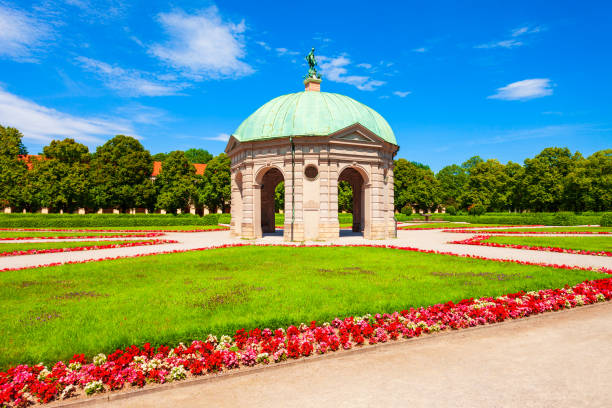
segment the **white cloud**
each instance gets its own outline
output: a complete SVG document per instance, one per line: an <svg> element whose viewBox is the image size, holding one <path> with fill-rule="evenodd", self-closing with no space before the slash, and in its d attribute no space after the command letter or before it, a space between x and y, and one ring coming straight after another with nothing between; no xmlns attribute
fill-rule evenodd
<svg viewBox="0 0 612 408"><path fill-rule="evenodd" d="M271 49L271 48L266 42L262 41L256 41L256 45L257 44L264 48L265 50L270 51Z"/></svg>
<svg viewBox="0 0 612 408"><path fill-rule="evenodd" d="M513 37L517 37L526 34L532 34L537 33L541 31L543 31L543 27L539 26L534 27L524 26L512 30L511 34Z"/></svg>
<svg viewBox="0 0 612 408"><path fill-rule="evenodd" d="M214 137L207 137L203 138L206 140L211 140L215 141L226 142L229 140L230 136L229 134L224 133L220 133L220 134Z"/></svg>
<svg viewBox="0 0 612 408"><path fill-rule="evenodd" d="M52 31L49 25L19 10L10 8L0 4L0 56L7 57L22 62L36 62L37 60L34 55L41 49L45 41L52 37Z"/></svg>
<svg viewBox="0 0 612 408"><path fill-rule="evenodd" d="M510 35L511 38L503 40L495 41L483 44L477 45L474 47L480 49L503 48L509 49L519 47L525 44L524 41L520 41L518 37L534 34L545 30L542 26L531 27L529 26L523 26L511 30Z"/></svg>
<svg viewBox="0 0 612 408"><path fill-rule="evenodd" d="M507 40L504 40L490 43L482 44L475 46L475 48L483 49L494 48L505 48L509 49L521 46L523 45L523 42L517 40L511 39Z"/></svg>
<svg viewBox="0 0 612 408"><path fill-rule="evenodd" d="M372 65L368 63L361 63L356 65L358 66L356 67L359 67L367 69L371 69L372 67Z"/></svg>
<svg viewBox="0 0 612 408"><path fill-rule="evenodd" d="M428 51L428 49L424 47L422 47L418 48L412 49L413 52L422 53L424 53Z"/></svg>
<svg viewBox="0 0 612 408"><path fill-rule="evenodd" d="M119 92L120 94L128 96L163 96L176 94L181 90L185 88L186 84L172 83L168 83L164 81L172 80L173 76L161 75L157 77L149 73L142 71L130 69L125 69L82 56L76 58L80 65L85 69L96 74L108 87Z"/></svg>
<svg viewBox="0 0 612 408"><path fill-rule="evenodd" d="M288 55L298 55L299 53L295 51L292 51L286 48L280 47L281 48L276 48L276 50L279 56Z"/></svg>
<svg viewBox="0 0 612 408"><path fill-rule="evenodd" d="M394 91L393 94L401 98L404 98L413 92L410 91Z"/></svg>
<svg viewBox="0 0 612 408"><path fill-rule="evenodd" d="M346 56L342 55L334 58L329 58L322 56L318 58L320 62L321 70L325 78L335 82L345 83L356 87L360 90L369 91L373 91L377 88L385 84L385 82L383 81L373 79L368 76L347 75L348 71L347 67L350 66L351 62Z"/></svg>
<svg viewBox="0 0 612 408"><path fill-rule="evenodd" d="M41 143L47 143L53 139L62 138L72 138L78 141L90 144L99 144L109 137L116 134L125 134L134 135L134 130L129 121L121 118L83 118L64 113L32 102L10 93L0 87L0 121L3 125L17 128L24 134L24 138Z"/></svg>
<svg viewBox="0 0 612 408"><path fill-rule="evenodd" d="M156 44L150 47L150 53L187 75L197 80L211 78L215 79L224 78L236 78L254 73L253 67L241 60L245 57L245 46L242 34L245 30L244 21L238 24L223 21L216 7L211 7L195 14L188 14L179 10L167 13L162 13L157 16L158 21L169 36L169 40L162 44Z"/></svg>
<svg viewBox="0 0 612 408"><path fill-rule="evenodd" d="M528 79L512 83L497 89L497 93L487 97L490 99L513 100L527 100L546 96L554 94L551 86L550 79L544 78L540 78L538 79Z"/></svg>

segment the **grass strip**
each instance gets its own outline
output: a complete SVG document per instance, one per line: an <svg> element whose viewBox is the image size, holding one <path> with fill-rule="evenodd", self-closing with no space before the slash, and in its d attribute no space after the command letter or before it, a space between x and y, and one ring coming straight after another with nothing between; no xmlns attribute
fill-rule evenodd
<svg viewBox="0 0 612 408"><path fill-rule="evenodd" d="M612 237L602 236L572 237L525 237L507 236L503 237L493 236L483 241L494 243L516 245L522 245L536 247L546 247L588 251L596 252L607 251L612 251Z"/></svg>
<svg viewBox="0 0 612 408"><path fill-rule="evenodd" d="M81 247L88 248L96 246L112 245L135 244L148 244L157 242L160 240L110 240L106 241L84 241L62 242L52 242L30 243L9 243L11 244L0 243L0 256L7 256L4 254L20 251L39 250L41 251L51 249L76 248Z"/></svg>

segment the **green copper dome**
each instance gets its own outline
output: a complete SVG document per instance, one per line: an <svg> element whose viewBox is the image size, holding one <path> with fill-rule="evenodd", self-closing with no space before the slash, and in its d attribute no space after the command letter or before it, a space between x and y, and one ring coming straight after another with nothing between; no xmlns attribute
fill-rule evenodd
<svg viewBox="0 0 612 408"><path fill-rule="evenodd" d="M325 136L358 123L391 144L397 145L396 139L391 128L385 119L374 110L351 98L340 94L312 91L306 91L276 97L259 108L240 125L233 135L238 141L243 142L292 136Z"/></svg>

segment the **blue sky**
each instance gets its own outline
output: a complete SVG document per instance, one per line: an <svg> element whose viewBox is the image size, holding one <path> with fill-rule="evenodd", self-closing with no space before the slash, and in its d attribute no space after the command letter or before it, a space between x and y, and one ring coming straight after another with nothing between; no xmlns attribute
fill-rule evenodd
<svg viewBox="0 0 612 408"><path fill-rule="evenodd" d="M474 155L519 163L549 146L566 146L587 155L612 146L612 3L601 1L479 1L317 2L313 3L257 1L248 2L128 1L120 0L0 1L0 124L20 128L31 153L37 153L52 139L71 137L93 148L118 133L137 136L152 153L197 147L220 153L228 137L249 114L275 96L303 90L302 78L307 69L303 57L315 46L324 79L321 90L348 95L375 109L390 122L401 148L398 156L430 165L435 171L451 163L460 163Z"/></svg>

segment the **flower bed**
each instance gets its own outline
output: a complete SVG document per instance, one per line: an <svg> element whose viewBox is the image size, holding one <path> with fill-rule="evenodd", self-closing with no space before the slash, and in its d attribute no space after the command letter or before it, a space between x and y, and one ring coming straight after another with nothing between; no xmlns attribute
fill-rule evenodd
<svg viewBox="0 0 612 408"><path fill-rule="evenodd" d="M446 330L455 330L497 322L612 300L612 278L593 281L586 281L570 288L513 293L495 298L465 299L455 304L451 302L386 314L347 317L320 324L316 322L272 330L268 329L239 330L232 336L217 337L210 335L205 340L197 340L188 345L181 344L173 348L165 346L154 347L147 343L142 347L132 346L117 350L109 355L99 354L89 360L83 355L75 355L68 363L58 362L51 367L20 365L0 373L0 405L23 406L36 402L44 403L81 394L91 395L129 387L142 387L149 383L162 383L247 367L277 363L290 359L306 358L314 354L322 354L415 337Z"/></svg>
<svg viewBox="0 0 612 408"><path fill-rule="evenodd" d="M51 229L45 228L41 229L31 228L0 228L0 231L11 232L11 231L18 232L90 232L105 232L128 233L153 233L184 232L188 233L195 232L201 232L216 231L229 230L230 227L220 226L212 228L183 230L173 229L145 230L141 229L140 230L116 229Z"/></svg>
<svg viewBox="0 0 612 408"><path fill-rule="evenodd" d="M606 231L551 231L549 227L546 231L504 231L484 230L480 229L475 231L468 229L444 229L443 233L444 232L455 233L493 233L497 235L500 234L525 235L552 234L557 234L570 235L575 234L579 235L586 234L599 234L603 235L612 234L612 232Z"/></svg>
<svg viewBox="0 0 612 408"><path fill-rule="evenodd" d="M133 247L155 245L175 243L179 242L175 240L165 240L155 239L155 240L132 242L126 242L118 244L113 244L95 245L75 247L42 249L32 249L19 251L5 252L0 252L0 257L13 256L53 253L95 250L116 248Z"/></svg>
<svg viewBox="0 0 612 408"><path fill-rule="evenodd" d="M576 254L585 255L608 256L612 256L612 252L608 251L597 251L579 250L555 247L550 247L534 246L515 244L505 244L493 242L483 242L488 239L493 235L478 235L467 239L449 242L452 244L474 245L481 246L521 249L550 252Z"/></svg>
<svg viewBox="0 0 612 408"><path fill-rule="evenodd" d="M166 235L161 232L149 232L151 233L131 234L124 234L106 235L102 236L98 235L78 236L54 236L46 237L42 236L34 237L1 237L0 241L8 241L31 240L39 240L62 239L72 239L76 240L85 239L92 239L115 238L145 238L156 237Z"/></svg>

